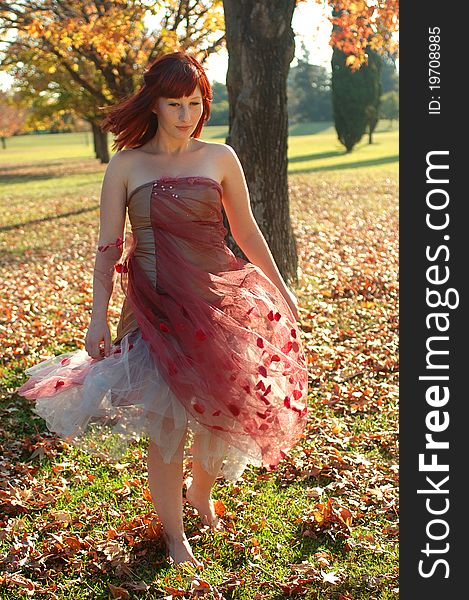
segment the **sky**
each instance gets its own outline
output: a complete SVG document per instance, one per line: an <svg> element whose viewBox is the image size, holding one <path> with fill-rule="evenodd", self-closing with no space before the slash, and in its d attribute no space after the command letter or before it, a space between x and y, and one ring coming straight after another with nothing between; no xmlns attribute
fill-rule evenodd
<svg viewBox="0 0 469 600"><path fill-rule="evenodd" d="M295 9L292 22L292 28L295 34L295 59L290 63L290 67L294 67L297 63L297 57L302 57L301 44L302 40L310 53L309 61L313 64L323 66L329 71L332 53L332 49L329 44L332 26L324 13L324 9L314 1L300 3ZM228 63L228 53L224 50L210 56L206 61L204 65L210 82L216 81L225 83Z"/></svg>
<svg viewBox="0 0 469 600"><path fill-rule="evenodd" d="M295 34L296 56L301 56L301 42L304 42L310 53L310 63L323 66L329 70L332 51L329 42L331 26L324 13L324 8L313 0L309 0L299 4L295 9L292 22L292 27ZM228 53L224 50L212 55L204 63L208 78L211 83L215 81L225 83L228 60ZM0 89L6 89L10 86L12 78L0 70ZM147 25L156 28L157 24L145 21ZM298 63L296 57L290 65L292 67Z"/></svg>

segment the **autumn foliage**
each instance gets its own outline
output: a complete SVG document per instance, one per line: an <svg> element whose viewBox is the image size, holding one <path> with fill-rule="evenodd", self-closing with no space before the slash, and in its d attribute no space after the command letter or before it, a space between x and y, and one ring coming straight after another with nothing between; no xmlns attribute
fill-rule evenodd
<svg viewBox="0 0 469 600"><path fill-rule="evenodd" d="M329 5L333 10L334 16L329 18L333 26L330 44L343 52L347 57L347 65L354 70L358 69L362 63L367 61L367 48L380 52L384 50L394 55L398 48L397 41L393 35L398 31L399 21L399 0L378 0L372 3L365 0L327 0Z"/></svg>
<svg viewBox="0 0 469 600"><path fill-rule="evenodd" d="M14 2L0 2L0 32L14 26L18 31L18 45L31 47L31 40L38 40L40 52L50 52L71 74L81 71L86 63L92 70L102 71L111 66L115 66L119 77L132 75L132 70L127 68L122 71L120 65L127 62L125 58L130 51L134 56L135 64L144 65L155 56L155 51L170 51L180 48L198 50L198 45L209 34L225 30L222 1L188 3L177 0L146 4L138 0L117 0L111 3L97 3L90 0L57 2L46 0L38 3L30 0L18 0ZM349 58L348 63L354 70L366 61L367 46L379 52L382 48L392 54L398 49L394 35L398 30L399 18L399 0L379 0L372 2L365 0L314 0L323 6L325 11L340 16L329 16L332 31L330 45L342 50ZM158 37L145 34L143 20L146 11L156 14L161 7L166 9ZM211 40L206 55L218 49L223 36ZM74 55L82 48L87 50L80 61L70 60L70 55ZM187 25L185 33L181 34L181 26ZM307 0L297 0L298 5ZM192 35L194 31L200 32L197 36Z"/></svg>

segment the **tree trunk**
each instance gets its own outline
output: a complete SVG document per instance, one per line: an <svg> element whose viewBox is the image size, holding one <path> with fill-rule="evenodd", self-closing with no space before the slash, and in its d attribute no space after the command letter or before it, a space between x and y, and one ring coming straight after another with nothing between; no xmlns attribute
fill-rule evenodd
<svg viewBox="0 0 469 600"><path fill-rule="evenodd" d="M228 54L227 86L229 98L229 132L226 143L233 147L241 161L248 185L253 213L284 279L291 284L297 285L297 257L296 244L291 225L289 208L287 160L288 138L287 77L290 63L294 57L295 43L291 22L296 2L292 0L223 0ZM246 258L230 235L226 242L236 255ZM225 216L225 227L230 228Z"/></svg>
<svg viewBox="0 0 469 600"><path fill-rule="evenodd" d="M99 142L98 138L97 133L99 126L93 122L91 121L92 132L93 138L93 146L95 154L95 158L98 159L99 157L99 149L98 151Z"/></svg>
<svg viewBox="0 0 469 600"><path fill-rule="evenodd" d="M100 159L102 163L109 163L110 159L109 151L108 146L108 132L104 132L99 127L98 136L100 143L100 148L101 150L100 155Z"/></svg>
<svg viewBox="0 0 469 600"><path fill-rule="evenodd" d="M1 136L2 148L5 149L6 149L6 140L5 136Z"/></svg>
<svg viewBox="0 0 469 600"><path fill-rule="evenodd" d="M91 122L93 136L93 140L95 153L95 157L101 161L101 163L109 163L110 159L108 147L108 136L107 132L103 132L98 124Z"/></svg>

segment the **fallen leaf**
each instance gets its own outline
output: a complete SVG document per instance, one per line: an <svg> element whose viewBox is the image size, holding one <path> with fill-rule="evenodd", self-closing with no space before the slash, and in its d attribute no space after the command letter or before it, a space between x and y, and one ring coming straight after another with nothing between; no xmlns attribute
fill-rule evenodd
<svg viewBox="0 0 469 600"><path fill-rule="evenodd" d="M127 600L131 597L129 593L125 588L112 585L112 584L108 583L108 586L112 594L112 598L117 599Z"/></svg>
<svg viewBox="0 0 469 600"><path fill-rule="evenodd" d="M321 571L321 575L324 581L331 584L336 585L340 580L339 576L338 578L335 571L328 573Z"/></svg>

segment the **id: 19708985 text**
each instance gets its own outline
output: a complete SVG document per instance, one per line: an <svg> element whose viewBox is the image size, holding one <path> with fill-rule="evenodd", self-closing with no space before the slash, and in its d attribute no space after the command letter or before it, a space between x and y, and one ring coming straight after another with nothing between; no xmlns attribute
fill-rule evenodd
<svg viewBox="0 0 469 600"><path fill-rule="evenodd" d="M440 68L441 64L440 60L441 56L441 48L440 43L441 39L440 34L441 32L439 27L429 27L428 32L428 87L431 95L428 105L428 114L433 115L439 115L441 108L440 94L441 74Z"/></svg>

